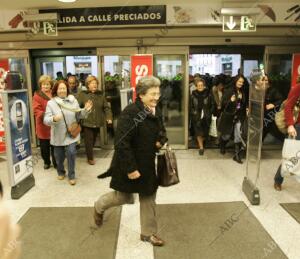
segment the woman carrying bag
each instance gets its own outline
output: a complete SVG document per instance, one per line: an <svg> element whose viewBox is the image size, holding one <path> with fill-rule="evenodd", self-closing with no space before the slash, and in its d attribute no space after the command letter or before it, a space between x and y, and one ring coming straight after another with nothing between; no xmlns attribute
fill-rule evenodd
<svg viewBox="0 0 300 259"><path fill-rule="evenodd" d="M140 239L150 243L155 246L160 246L164 245L164 241L157 235L156 208L156 194L158 187L158 180L156 175L155 162L156 153L167 141L165 128L163 124L161 111L156 107L160 97L160 80L152 75L141 78L136 88L137 97L135 103L128 105L122 112L119 118L115 138L115 150L109 171L112 177L110 184L113 191L103 195L95 202L95 207L94 214L95 224L100 227L103 223L104 212L109 208L133 202L133 193L138 193L140 202L140 214L141 232Z"/></svg>
<svg viewBox="0 0 300 259"><path fill-rule="evenodd" d="M287 129L287 135L291 138L293 138L297 140L300 140L300 119L299 112L297 118L295 121L294 114L294 108L297 104L300 98L300 77L299 75L296 81L296 85L293 87L291 87L286 103L285 102L284 113L285 121ZM281 174L281 164L278 169L274 178L274 186L275 190L280 191L281 191L282 187L282 184L284 179Z"/></svg>
<svg viewBox="0 0 300 259"><path fill-rule="evenodd" d="M93 105L91 101L87 101L83 109L80 109L77 101L74 96L69 94L69 89L66 82L63 80L58 80L55 84L52 90L52 99L48 102L44 118L44 123L49 126L51 126L51 135L50 142L54 147L54 153L57 165L58 180L63 180L66 173L64 167L65 154L67 156L68 166L68 176L70 185L76 185L75 174L76 145L80 138L80 132L76 136L72 136L72 132L68 129L81 118L86 117Z"/></svg>

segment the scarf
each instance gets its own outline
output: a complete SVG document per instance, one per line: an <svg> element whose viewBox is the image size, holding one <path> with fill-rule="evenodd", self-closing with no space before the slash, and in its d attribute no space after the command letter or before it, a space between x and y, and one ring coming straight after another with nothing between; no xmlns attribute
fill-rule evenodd
<svg viewBox="0 0 300 259"><path fill-rule="evenodd" d="M74 108L73 105L75 98L74 96L71 95L67 96L68 97L62 99L62 98L56 96L54 99L57 104L63 108L70 111L75 112L79 112L85 109L83 108L84 109L78 108Z"/></svg>

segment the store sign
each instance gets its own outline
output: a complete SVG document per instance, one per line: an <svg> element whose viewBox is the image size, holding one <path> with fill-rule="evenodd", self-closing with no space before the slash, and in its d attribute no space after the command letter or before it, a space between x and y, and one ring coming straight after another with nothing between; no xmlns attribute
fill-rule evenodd
<svg viewBox="0 0 300 259"><path fill-rule="evenodd" d="M7 161L9 177L11 186L15 186L33 172L32 157L31 145L30 136L30 121L28 108L29 106L28 101L27 90L16 90L6 91L6 90L1 93L2 95L4 111L5 121L5 131L7 155Z"/></svg>
<svg viewBox="0 0 300 259"><path fill-rule="evenodd" d="M134 101L136 97L136 91L135 91L138 81L143 77L149 75L153 75L153 56L151 55L133 55L135 56L131 56L131 74L132 72L131 79L131 86L133 89L133 91Z"/></svg>
<svg viewBox="0 0 300 259"><path fill-rule="evenodd" d="M57 23L56 21L54 22L43 22L44 31L44 35L51 36L56 36L58 35L57 30Z"/></svg>
<svg viewBox="0 0 300 259"><path fill-rule="evenodd" d="M153 6L133 6L111 7L87 8L61 9L40 10L40 13L50 13L54 12L58 14L60 18L58 21L58 27L90 26L100 26L123 25L145 25L166 24L166 6L162 5L157 5Z"/></svg>
<svg viewBox="0 0 300 259"><path fill-rule="evenodd" d="M247 15L246 17L245 15L243 16L224 15L223 18L223 32L255 32L256 30L256 25L255 16Z"/></svg>
<svg viewBox="0 0 300 259"><path fill-rule="evenodd" d="M292 75L292 79L291 84L292 87L296 85L296 81L298 76L300 76L300 53L296 53L298 54L294 54L293 57Z"/></svg>
<svg viewBox="0 0 300 259"><path fill-rule="evenodd" d="M5 144L5 138L4 121L3 106L2 97L0 94L0 153L4 153L6 151ZM0 59L0 92L2 92L5 88L5 79L6 73L9 69L9 63L8 59Z"/></svg>

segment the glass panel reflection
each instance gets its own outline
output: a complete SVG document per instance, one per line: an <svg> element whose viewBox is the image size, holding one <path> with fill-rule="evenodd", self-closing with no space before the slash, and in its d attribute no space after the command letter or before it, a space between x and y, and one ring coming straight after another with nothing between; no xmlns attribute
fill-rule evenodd
<svg viewBox="0 0 300 259"><path fill-rule="evenodd" d="M163 119L165 123L166 128L169 139L169 143L174 144L184 144L184 75L184 55L154 55L154 75L160 78L161 82L161 97L159 105L162 110L163 114Z"/></svg>
<svg viewBox="0 0 300 259"><path fill-rule="evenodd" d="M108 138L108 144L113 144L113 138L117 123L117 120L121 112L122 108L126 107L129 102L129 95L127 99L127 94L130 94L130 56L121 56L116 55L112 56L104 56L104 67L103 65L104 73L104 88L103 88L107 101L110 103L113 115L113 128L107 128Z"/></svg>

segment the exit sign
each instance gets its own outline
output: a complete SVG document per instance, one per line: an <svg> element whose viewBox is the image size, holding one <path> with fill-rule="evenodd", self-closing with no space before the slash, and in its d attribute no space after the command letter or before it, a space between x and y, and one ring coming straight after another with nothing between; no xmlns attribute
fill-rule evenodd
<svg viewBox="0 0 300 259"><path fill-rule="evenodd" d="M227 15L223 16L223 32L255 32L256 30L256 25L255 16L246 15L238 16L230 15Z"/></svg>

